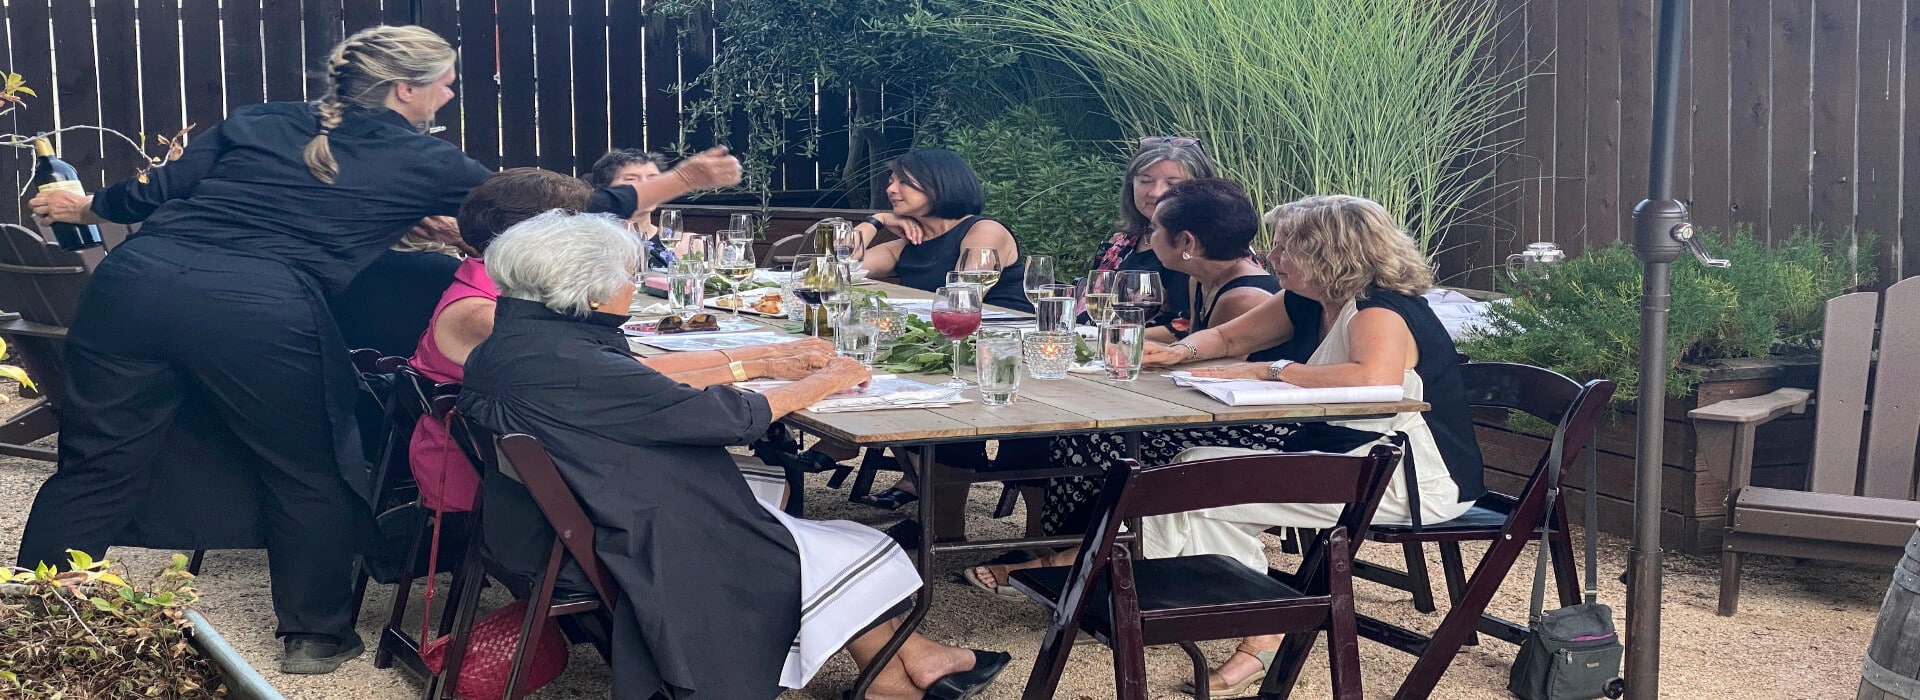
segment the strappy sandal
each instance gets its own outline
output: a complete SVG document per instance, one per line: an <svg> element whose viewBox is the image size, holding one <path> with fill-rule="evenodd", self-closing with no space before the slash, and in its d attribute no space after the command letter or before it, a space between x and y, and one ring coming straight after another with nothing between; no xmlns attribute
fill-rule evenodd
<svg viewBox="0 0 1920 700"><path fill-rule="evenodd" d="M1003 598L1018 600L1023 600L1026 596L1010 585L1010 570L1007 565L984 564L967 568L957 572L959 578L965 583L977 589L989 592ZM991 588L980 579L979 572L983 568L998 584Z"/></svg>
<svg viewBox="0 0 1920 700"><path fill-rule="evenodd" d="M1236 698L1254 697L1265 679L1278 650L1260 650L1244 642L1235 648L1235 654L1247 654L1261 663L1261 671L1232 686L1214 682L1219 678L1217 669L1208 673L1209 697L1225 700ZM1197 695L1191 679L1181 682L1179 691L1189 695Z"/></svg>

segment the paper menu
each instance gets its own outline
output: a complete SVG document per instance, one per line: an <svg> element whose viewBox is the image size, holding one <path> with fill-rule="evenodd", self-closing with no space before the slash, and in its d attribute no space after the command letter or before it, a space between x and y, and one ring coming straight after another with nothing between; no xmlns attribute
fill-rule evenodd
<svg viewBox="0 0 1920 700"><path fill-rule="evenodd" d="M1192 387L1223 403L1232 406L1282 405L1344 403L1381 403L1401 401L1405 398L1404 388L1400 385L1348 387L1306 388L1283 382L1242 380L1238 381L1194 383Z"/></svg>
<svg viewBox="0 0 1920 700"><path fill-rule="evenodd" d="M681 335L665 336L653 336L635 340L642 344L668 351L685 351L720 350L788 342L789 338L771 332L758 333L707 334L691 337Z"/></svg>

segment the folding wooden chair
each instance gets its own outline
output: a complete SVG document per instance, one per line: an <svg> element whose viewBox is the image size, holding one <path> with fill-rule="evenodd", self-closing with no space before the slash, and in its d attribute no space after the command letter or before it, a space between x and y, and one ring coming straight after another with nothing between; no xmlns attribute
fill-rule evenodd
<svg viewBox="0 0 1920 700"><path fill-rule="evenodd" d="M456 415L450 425L456 441L469 440L479 447L482 470L496 471L525 486L555 534L543 571L516 593L527 600L527 614L516 644L507 697L516 700L526 694L520 687L536 655L540 632L551 618L602 617L568 632L571 640L587 635L604 656L611 656L605 617L612 613L619 590L610 573L601 566L594 550L594 528L583 507L561 477L557 466L538 440L527 434L496 436ZM505 571L487 564L476 528L458 579L451 643L441 672L429 682L427 698L436 699L450 693L459 673L478 606L479 587L489 571L511 588L518 588ZM592 590L585 592L559 592L556 587L569 563L577 566Z"/></svg>
<svg viewBox="0 0 1920 700"><path fill-rule="evenodd" d="M59 431L58 410L65 398L65 367L60 357L68 329L75 317L79 301L104 250L65 251L52 242L53 238L18 225L0 223L0 307L11 316L0 320L0 338L6 339L10 353L34 381L38 391L23 391L23 395L36 399L0 423L0 454L52 462L57 459L54 449L31 446L33 442Z"/></svg>
<svg viewBox="0 0 1920 700"><path fill-rule="evenodd" d="M1424 543L1439 545L1452 609L1431 638L1391 624L1361 616L1360 635L1421 657L1395 697L1426 697L1463 644L1477 643L1477 630L1519 645L1527 635L1527 627L1483 612L1526 545L1544 521L1549 528L1556 587L1563 606L1581 602L1563 498L1555 498L1550 511L1546 504L1550 484L1548 468L1570 474L1584 446L1588 448L1616 387L1612 380L1594 380L1583 384L1546 369L1518 364L1471 363L1460 366L1470 406L1514 411L1554 425L1553 438L1519 496L1488 492L1464 515L1444 523L1421 524L1416 517L1420 510L1416 491L1409 504L1417 519L1410 525L1373 524L1365 533L1368 540L1403 545L1409 573L1366 562L1355 563L1355 576L1414 592L1417 609L1432 612L1431 592L1425 574ZM1470 582L1466 577L1459 542L1491 541ZM1409 464L1404 478L1414 478Z"/></svg>
<svg viewBox="0 0 1920 700"><path fill-rule="evenodd" d="M1023 697L1032 700L1053 698L1078 631L1082 630L1113 649L1117 698L1146 699L1144 646L1178 643L1193 661L1196 689L1206 699L1208 662L1193 641L1281 633L1310 645L1322 629L1328 632L1331 672L1335 698L1357 700L1362 697L1350 571L1352 563L1347 533L1364 530L1382 496L1400 449L1382 445L1366 456L1279 453L1231 457L1144 468L1127 459L1111 467L1079 556L1072 566L1018 570L1011 575L1011 584L1053 611L1051 623ZM1121 520L1250 503L1303 503L1346 504L1335 526L1320 533L1295 574L1261 574L1224 555L1205 555L1139 560L1118 540ZM1264 681L1261 697L1277 697L1293 686L1298 668L1282 677L1277 664Z"/></svg>

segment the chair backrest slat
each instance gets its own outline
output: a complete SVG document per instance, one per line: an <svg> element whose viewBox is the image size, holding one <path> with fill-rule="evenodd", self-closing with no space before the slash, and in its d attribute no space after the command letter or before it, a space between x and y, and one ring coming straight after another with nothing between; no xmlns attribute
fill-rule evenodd
<svg viewBox="0 0 1920 700"><path fill-rule="evenodd" d="M1915 498L1916 462L1916 444L1920 439L1920 275L1896 283L1884 292L1876 367L1874 374L1866 454L1860 496L1910 500Z"/></svg>
<svg viewBox="0 0 1920 700"><path fill-rule="evenodd" d="M1144 468L1134 475L1117 513L1120 518L1142 517L1252 503L1306 503L1323 504L1354 503L1367 499L1379 456L1270 453L1175 463Z"/></svg>
<svg viewBox="0 0 1920 700"><path fill-rule="evenodd" d="M599 563L594 548L594 526L578 499L565 482L552 458L537 438L524 434L511 434L498 437L495 441L497 458L509 465L529 492L575 562L585 573L590 583L605 604L611 607L617 599L618 589L609 573Z"/></svg>
<svg viewBox="0 0 1920 700"><path fill-rule="evenodd" d="M1459 367L1467 404L1471 406L1518 410L1550 424L1559 424L1574 400L1583 389L1580 383L1550 370L1528 365L1508 363L1466 363Z"/></svg>
<svg viewBox="0 0 1920 700"><path fill-rule="evenodd" d="M102 253L97 249L77 253L63 250L51 242L51 237L17 225L0 223L0 263L11 267L0 271L0 309L17 312L27 321L64 327L71 325L81 296Z"/></svg>
<svg viewBox="0 0 1920 700"><path fill-rule="evenodd" d="M1825 308L1820 376L1817 394L1815 436L1808 483L1809 491L1853 496L1856 489L1869 374L1872 360L1875 323L1879 308L1877 293L1861 292L1839 296L1828 301Z"/></svg>

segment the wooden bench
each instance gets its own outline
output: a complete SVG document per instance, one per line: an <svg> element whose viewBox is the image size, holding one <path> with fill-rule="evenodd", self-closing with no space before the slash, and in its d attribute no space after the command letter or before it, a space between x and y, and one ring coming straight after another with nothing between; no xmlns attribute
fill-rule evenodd
<svg viewBox="0 0 1920 700"><path fill-rule="evenodd" d="M1884 293L1862 292L1837 297L1826 303L1818 393L1787 387L1759 397L1724 401L1691 411L1703 459L1715 472L1727 475L1730 488L1726 534L1723 545L1718 614L1729 617L1737 611L1742 554L1755 553L1883 565L1896 563L1920 513L1916 498L1916 448L1920 438L1920 276L1896 283ZM1764 488L1751 485L1755 440L1761 426L1785 414L1803 412L1811 402L1818 408L1807 482L1803 489Z"/></svg>

